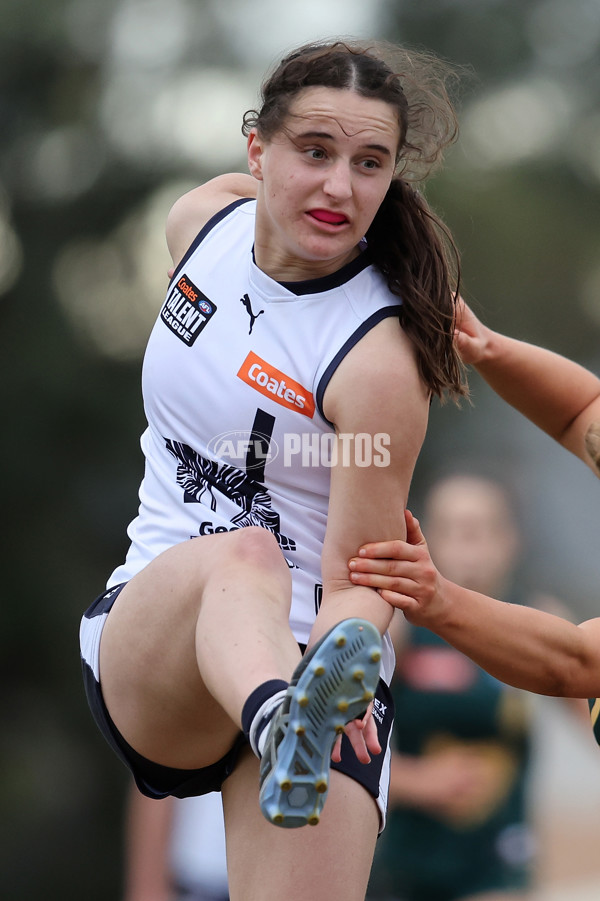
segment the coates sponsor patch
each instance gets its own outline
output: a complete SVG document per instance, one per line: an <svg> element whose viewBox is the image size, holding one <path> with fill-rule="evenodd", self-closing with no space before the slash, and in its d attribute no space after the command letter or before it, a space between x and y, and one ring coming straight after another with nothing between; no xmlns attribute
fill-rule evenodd
<svg viewBox="0 0 600 901"><path fill-rule="evenodd" d="M184 273L172 284L160 314L160 318L174 334L188 346L192 346L197 337L213 316L217 308Z"/></svg>
<svg viewBox="0 0 600 901"><path fill-rule="evenodd" d="M313 395L300 384L250 351L237 374L245 383L265 396L270 398L278 404L312 418L314 414L315 406Z"/></svg>

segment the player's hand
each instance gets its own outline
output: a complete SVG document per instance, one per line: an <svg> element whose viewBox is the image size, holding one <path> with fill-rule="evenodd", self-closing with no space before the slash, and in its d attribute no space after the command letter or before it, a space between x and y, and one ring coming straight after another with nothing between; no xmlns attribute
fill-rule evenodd
<svg viewBox="0 0 600 901"><path fill-rule="evenodd" d="M425 812L437 819L451 823L456 827L470 825L487 818L509 789L515 774L514 758L509 750L499 743L489 742L461 742L449 739L447 745L430 748L417 758L407 758L400 755L393 755L391 769L390 804L408 806Z"/></svg>
<svg viewBox="0 0 600 901"><path fill-rule="evenodd" d="M354 583L377 589L382 598L395 607L401 609L410 622L417 622L436 612L437 601L441 602L440 589L441 577L432 560L418 521L407 509L405 513L407 532L406 541L398 540L370 543L360 548L358 555L349 561L350 580Z"/></svg>
<svg viewBox="0 0 600 901"><path fill-rule="evenodd" d="M345 726L345 733L350 741L357 758L361 763L366 764L371 761L371 755L378 755L382 749L379 742L377 728L373 713L373 702L371 702L362 718L351 721ZM341 742L342 738L340 734L336 739L331 756L333 761L339 763L341 759Z"/></svg>
<svg viewBox="0 0 600 901"><path fill-rule="evenodd" d="M464 363L476 366L485 356L490 329L484 325L475 315L462 298L459 297L456 314L456 326L454 338L457 349Z"/></svg>

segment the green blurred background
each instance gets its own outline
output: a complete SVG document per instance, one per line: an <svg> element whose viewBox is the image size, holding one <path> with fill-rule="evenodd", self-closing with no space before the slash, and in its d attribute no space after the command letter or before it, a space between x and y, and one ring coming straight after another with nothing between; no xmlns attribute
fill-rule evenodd
<svg viewBox="0 0 600 901"><path fill-rule="evenodd" d="M259 0L0 0L0 265L3 557L0 645L2 727L0 737L0 892L9 900L106 901L120 896L121 816L126 773L95 731L80 686L77 638L78 620L126 549L125 525L135 513L142 461L137 440L144 426L139 384L142 349L165 291L168 260L162 229L170 203L183 191L220 171L245 168L241 115L254 104L260 76L280 52L303 40L330 35L369 35L427 47L467 69L460 107L461 136L444 169L427 187L428 199L451 227L462 252L465 295L488 324L600 367L600 0ZM598 608L598 516L593 475L504 406L473 376L473 407L435 406L410 501L418 513L422 493L435 472L454 461L485 460L508 474L522 499L527 529L530 578L539 586L567 600L581 619Z"/></svg>

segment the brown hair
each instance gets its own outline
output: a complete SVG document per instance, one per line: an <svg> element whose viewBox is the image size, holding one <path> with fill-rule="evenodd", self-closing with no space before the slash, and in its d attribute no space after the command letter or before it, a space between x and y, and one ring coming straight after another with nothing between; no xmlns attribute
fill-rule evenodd
<svg viewBox="0 0 600 901"><path fill-rule="evenodd" d="M396 109L400 130L395 177L366 235L370 258L383 274L391 291L402 299L401 322L415 345L421 374L432 394L442 397L447 390L455 396L468 394L463 368L455 348L453 339L460 270L458 251L447 228L429 207L424 198L411 184L425 179L441 161L444 149L456 139L457 122L447 85L456 78L456 70L430 53L405 49L381 42L365 44L338 40L306 45L295 50L282 60L262 84L260 109L245 113L242 130L246 136L254 127L265 140L283 130L293 97L305 87L319 86L353 90L357 94L382 100Z"/></svg>

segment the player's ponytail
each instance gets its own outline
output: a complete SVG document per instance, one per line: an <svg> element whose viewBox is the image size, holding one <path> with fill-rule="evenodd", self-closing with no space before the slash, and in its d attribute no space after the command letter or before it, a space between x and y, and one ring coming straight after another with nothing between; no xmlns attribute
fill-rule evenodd
<svg viewBox="0 0 600 901"><path fill-rule="evenodd" d="M446 228L430 209L423 196L401 177L392 181L387 194L367 234L370 258L383 274L391 291L402 299L402 325L417 349L417 358L422 377L434 395L441 396L447 391L455 395L466 394L462 365L455 349L453 338L460 266L456 248Z"/></svg>

